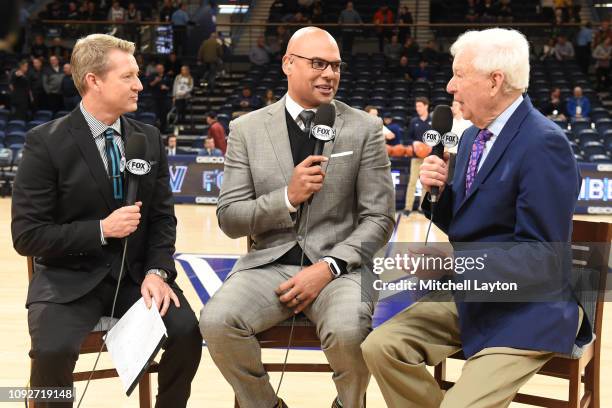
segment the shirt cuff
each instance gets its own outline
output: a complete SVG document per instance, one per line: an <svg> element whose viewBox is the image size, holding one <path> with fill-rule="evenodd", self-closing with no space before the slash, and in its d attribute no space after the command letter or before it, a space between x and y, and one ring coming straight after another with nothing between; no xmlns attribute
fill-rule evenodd
<svg viewBox="0 0 612 408"><path fill-rule="evenodd" d="M295 207L293 207L289 200L288 195L288 187L285 187L285 202L286 206L290 213L294 213L298 211L297 210Z"/></svg>
<svg viewBox="0 0 612 408"><path fill-rule="evenodd" d="M108 243L104 237L103 232L102 224L102 220L101 219L99 223L100 227L100 233L101 245L107 245Z"/></svg>

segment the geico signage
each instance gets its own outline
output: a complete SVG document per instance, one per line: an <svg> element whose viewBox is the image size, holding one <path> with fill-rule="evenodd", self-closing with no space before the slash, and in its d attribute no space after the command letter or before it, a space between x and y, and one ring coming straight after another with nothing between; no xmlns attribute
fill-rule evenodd
<svg viewBox="0 0 612 408"><path fill-rule="evenodd" d="M425 132L424 131L422 138L423 142L432 147L438 145L442 137L440 133L434 130L429 130Z"/></svg>
<svg viewBox="0 0 612 408"><path fill-rule="evenodd" d="M151 165L147 161L140 159L133 159L128 161L126 166L128 171L133 174L141 176L149 173L151 169Z"/></svg>
<svg viewBox="0 0 612 408"><path fill-rule="evenodd" d="M311 133L314 137L320 140L325 141L329 141L335 138L335 130L332 128L328 126L324 125L317 125L312 128Z"/></svg>

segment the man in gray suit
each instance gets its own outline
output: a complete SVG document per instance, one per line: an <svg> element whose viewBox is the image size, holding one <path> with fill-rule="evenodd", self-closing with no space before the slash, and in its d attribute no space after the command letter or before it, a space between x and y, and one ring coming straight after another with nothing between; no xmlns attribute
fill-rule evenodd
<svg viewBox="0 0 612 408"><path fill-rule="evenodd" d="M353 408L361 407L369 377L359 346L371 330L371 322L376 295L363 278L371 273L365 266L376 251L388 241L392 232L394 211L394 190L380 120L333 99L338 87L342 65L336 41L324 30L308 26L297 31L291 39L281 64L288 79L288 93L278 102L234 120L231 124L224 176L217 211L220 227L231 238L250 236L253 242L248 254L239 259L227 280L201 311L200 327L214 361L233 388L242 408L269 408L287 406L276 396L261 362L260 348L255 335L301 312L315 324L323 349L332 368L338 395L331 406ZM314 112L321 103L333 103L336 109L335 140L326 143L321 156L312 156L315 140L308 136ZM314 197L309 210L302 211L310 197Z"/></svg>

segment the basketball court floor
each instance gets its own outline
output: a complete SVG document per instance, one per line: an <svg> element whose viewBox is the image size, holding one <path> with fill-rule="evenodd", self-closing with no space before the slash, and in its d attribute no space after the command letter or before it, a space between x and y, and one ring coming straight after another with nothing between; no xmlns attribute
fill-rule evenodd
<svg viewBox="0 0 612 408"><path fill-rule="evenodd" d="M10 231L10 198L0 199L0 263L2 267L0 290L0 387L26 386L29 375L29 339L27 327L27 312L24 306L27 292L27 272L25 259L17 254L12 247ZM178 282L198 317L202 304L202 290L190 274L190 260L201 258L208 259L230 259L246 252L246 238L233 240L225 236L217 225L214 206L176 205L178 224L176 249L178 254L177 268L179 272ZM336 395L330 373L286 373L280 393L290 408L328 408ZM205 347L198 372L192 384L192 393L189 403L189 407L216 408L233 408L233 392L213 363ZM134 392L129 398L124 395L119 379L92 381L83 402L82 407L138 407L138 393ZM601 379L602 395L601 408L612 407L612 307L605 305ZM428 222L420 213L400 218L397 228L396 241L417 242L425 238ZM565 380L535 377L522 389L526 392L559 398L567 398L567 384ZM325 358L322 352L314 350L292 350L289 355L289 362L324 362ZM386 406L374 379L368 388L367 403L368 408L382 408ZM282 362L285 350L263 350L263 359L267 362ZM77 365L77 370L89 370L93 365L95 356L82 356ZM454 379L459 375L462 365L458 362L451 361L448 368L449 378ZM612 216L598 217L578 216L582 219L612 222ZM105 354L98 367L111 368L110 359ZM432 232L436 241L445 241L444 234L434 228ZM22 403L0 403L0 407L24 407ZM275 388L280 375L273 373L270 378ZM78 397L84 388L84 383L75 383ZM514 403L512 407L526 406ZM209 262L216 269L216 262Z"/></svg>

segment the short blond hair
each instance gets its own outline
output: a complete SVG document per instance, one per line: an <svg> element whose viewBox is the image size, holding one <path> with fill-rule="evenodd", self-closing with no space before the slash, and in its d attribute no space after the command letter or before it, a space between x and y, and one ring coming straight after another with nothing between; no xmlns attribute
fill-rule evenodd
<svg viewBox="0 0 612 408"><path fill-rule="evenodd" d="M105 34L91 34L77 41L71 55L72 77L75 85L80 95L83 96L86 90L85 76L90 73L100 76L104 76L108 70L108 55L109 51L116 49L133 54L135 50L135 43Z"/></svg>

